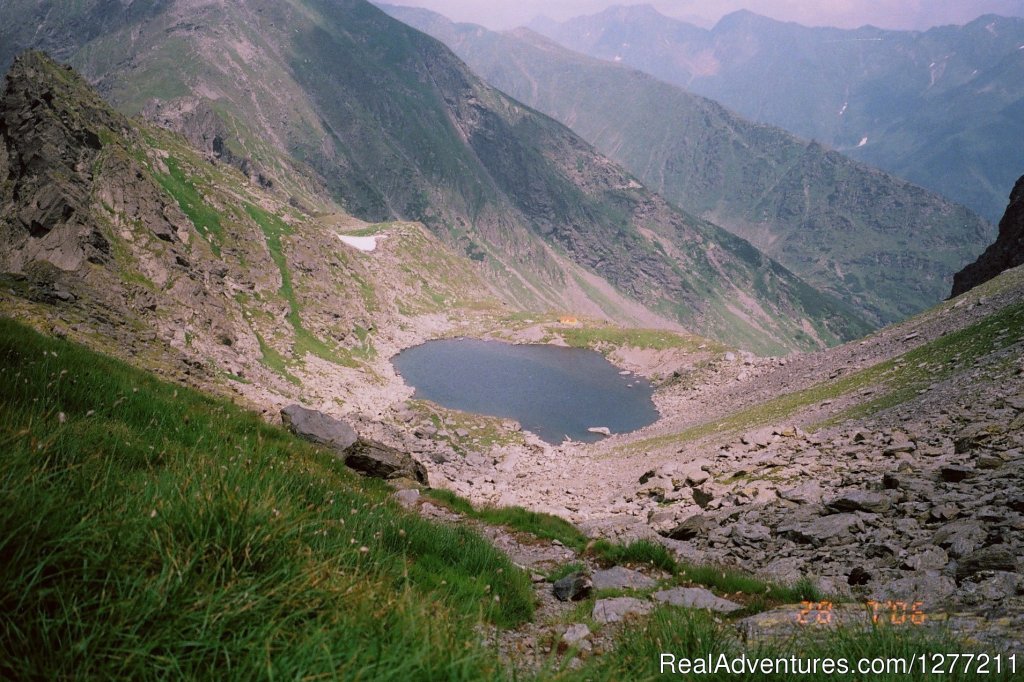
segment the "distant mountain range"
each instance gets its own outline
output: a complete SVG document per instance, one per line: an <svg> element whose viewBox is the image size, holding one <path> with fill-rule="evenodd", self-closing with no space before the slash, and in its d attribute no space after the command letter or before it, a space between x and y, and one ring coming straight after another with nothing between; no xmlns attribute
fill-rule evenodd
<svg viewBox="0 0 1024 682"><path fill-rule="evenodd" d="M708 222L676 209L559 123L524 106L482 82L440 42L398 22L363 0L312 0L209 3L198 0L123 3L103 0L70 3L15 0L0 8L0 69L22 48L39 47L73 63L122 113L141 114L179 131L210 156L243 169L253 181L306 213L342 209L364 220L416 219L478 266L506 299L533 309L570 309L629 319L631 300L690 329L765 353L823 346L859 336L871 327L852 307L821 293L745 241ZM16 196L8 210L19 211Z"/></svg>
<svg viewBox="0 0 1024 682"><path fill-rule="evenodd" d="M568 48L601 59L626 64L720 102L753 120L777 125L806 138L816 140L963 203L993 222L1001 217L1006 198L1020 172L1024 144L1024 19L985 15L964 26L944 26L921 32L883 30L871 27L848 30L808 27L773 20L744 10L725 16L710 31L661 15L649 6L614 7L604 12L559 23L538 20L532 27Z"/></svg>
<svg viewBox="0 0 1024 682"><path fill-rule="evenodd" d="M948 295L952 275L990 243L994 230L969 211L920 188L774 127L749 122L718 104L630 68L574 53L527 29L498 33L470 24L455 24L427 10L393 6L384 8L395 16L443 41L493 85L561 121L639 177L648 187L684 208L704 216L746 238L817 287L832 292L877 324L895 321L926 308Z"/></svg>

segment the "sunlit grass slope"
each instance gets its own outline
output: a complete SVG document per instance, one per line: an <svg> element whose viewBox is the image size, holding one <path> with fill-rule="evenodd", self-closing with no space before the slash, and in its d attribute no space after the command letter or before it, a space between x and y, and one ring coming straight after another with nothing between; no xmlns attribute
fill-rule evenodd
<svg viewBox="0 0 1024 682"><path fill-rule="evenodd" d="M338 461L231 404L161 382L123 364L59 340L45 338L16 323L0 319L0 676L7 678L141 678L292 679L321 676L349 679L474 679L504 677L492 654L478 645L480 622L509 626L531 618L533 606L529 578L476 533L426 522L393 506L385 486L352 476Z"/></svg>

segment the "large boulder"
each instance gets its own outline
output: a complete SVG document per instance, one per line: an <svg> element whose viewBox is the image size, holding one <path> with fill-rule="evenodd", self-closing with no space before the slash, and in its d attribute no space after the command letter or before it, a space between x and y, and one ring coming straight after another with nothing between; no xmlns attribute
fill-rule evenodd
<svg viewBox="0 0 1024 682"><path fill-rule="evenodd" d="M348 449L354 445L358 439L357 433L348 423L315 410L311 410L297 405L290 405L281 410L281 416L284 424L291 432L307 441L326 446L340 455L344 455Z"/></svg>
<svg viewBox="0 0 1024 682"><path fill-rule="evenodd" d="M360 438L354 429L347 423L318 411L305 408L298 405L291 405L281 410L282 421L291 432L304 439L326 447L331 450L350 468L370 477L387 479L396 478L408 478L427 485L427 473L424 467L407 453L376 442Z"/></svg>
<svg viewBox="0 0 1024 682"><path fill-rule="evenodd" d="M378 478L410 478L424 485L428 483L427 473L424 467L407 453L373 441L359 439L346 451L345 464L349 467L367 476Z"/></svg>

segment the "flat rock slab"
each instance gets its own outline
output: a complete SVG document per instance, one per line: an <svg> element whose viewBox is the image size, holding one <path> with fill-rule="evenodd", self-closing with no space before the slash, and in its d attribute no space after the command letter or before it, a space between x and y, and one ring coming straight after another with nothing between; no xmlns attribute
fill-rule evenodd
<svg viewBox="0 0 1024 682"><path fill-rule="evenodd" d="M850 490L830 499L825 503L827 507L841 512L862 511L870 513L885 513L891 506L891 501L889 497L880 493L862 490Z"/></svg>
<svg viewBox="0 0 1024 682"><path fill-rule="evenodd" d="M595 572L592 577L594 589L644 589L653 587L657 584L655 580L637 571L619 566Z"/></svg>
<svg viewBox="0 0 1024 682"><path fill-rule="evenodd" d="M681 541L690 540L704 534L715 525L713 521L703 515L698 514L688 518L671 530L661 534L672 539Z"/></svg>
<svg viewBox="0 0 1024 682"><path fill-rule="evenodd" d="M327 446L340 455L357 442L357 435L354 429L347 423L318 411L305 408L299 405L294 404L283 408L280 412L283 424L293 433L301 438L317 444Z"/></svg>
<svg viewBox="0 0 1024 682"><path fill-rule="evenodd" d="M676 588L657 592L652 596L658 602L690 608L705 609L721 613L730 613L744 608L740 604L718 597L708 590L703 588Z"/></svg>
<svg viewBox="0 0 1024 682"><path fill-rule="evenodd" d="M778 532L796 542L819 546L834 538L848 535L853 529L862 527L860 519L853 513L844 513L825 516L812 521L779 527Z"/></svg>
<svg viewBox="0 0 1024 682"><path fill-rule="evenodd" d="M594 621L601 623L608 623L619 622L630 616L639 616L649 614L655 606L650 602L631 597L618 597L598 600L595 604L592 614Z"/></svg>

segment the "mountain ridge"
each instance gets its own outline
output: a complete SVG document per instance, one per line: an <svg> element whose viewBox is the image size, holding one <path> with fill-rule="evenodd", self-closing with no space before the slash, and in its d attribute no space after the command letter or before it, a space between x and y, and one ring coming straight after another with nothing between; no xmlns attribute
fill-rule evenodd
<svg viewBox="0 0 1024 682"><path fill-rule="evenodd" d="M945 297L954 273L990 241L991 227L966 210L911 184L770 126L748 122L716 102L683 91L640 71L573 53L526 28L500 34L476 26L455 24L429 11L384 7L440 38L496 86L563 122L636 174L641 181L670 200L739 234L816 286L858 306L858 310L878 325L914 314Z"/></svg>
<svg viewBox="0 0 1024 682"><path fill-rule="evenodd" d="M1020 172L1007 159L1022 156L1024 147L1017 146L1019 119L1013 112L1024 98L1020 64L999 77L999 98L988 92L990 102L978 108L985 97L982 80L999 73L999 60L1013 56L1024 41L1024 19L987 15L962 26L942 26L923 31L893 31L868 26L857 29L811 28L761 17L756 21L731 21L706 31L665 16L655 21L646 13L635 15L627 9L616 13L584 16L557 25L535 26L539 31L567 47L604 60L619 60L690 91L715 99L751 119L777 125L803 137L819 140L862 161L878 166L968 206L994 223L1002 214L1005 196ZM959 116L963 104L979 109L970 116Z"/></svg>
<svg viewBox="0 0 1024 682"><path fill-rule="evenodd" d="M561 125L484 85L442 43L400 24L362 0L207 4L179 0L159 5L141 21L78 47L74 56L104 95L128 112L159 111L157 119L246 160L289 201L312 207L337 201L348 211L369 221L396 218L422 221L447 244L477 259L490 278L517 304L563 309L573 305L562 293L568 290L611 316L622 315L621 307L589 294L584 278L596 275L613 285L622 297L637 300L661 316L697 332L723 337L734 333L762 353L833 343L867 329L852 310L813 289L727 232L670 206ZM218 128L197 124L195 100L210 101ZM738 301L735 291L753 292Z"/></svg>

